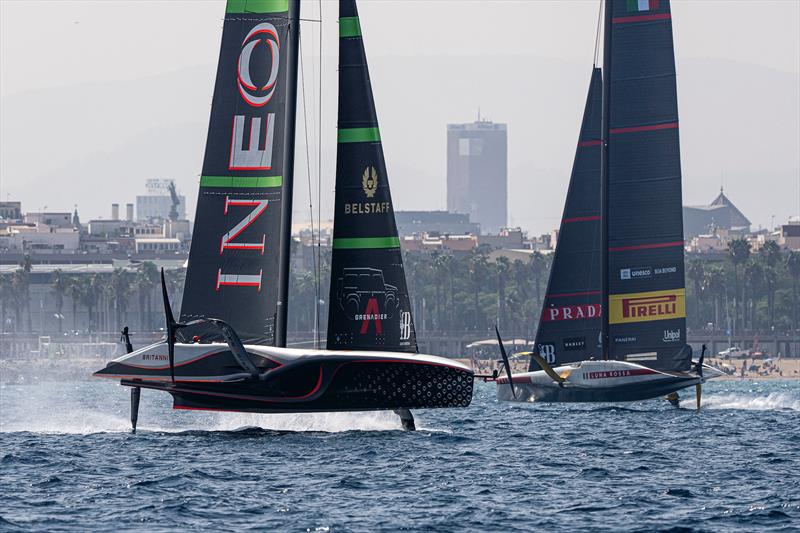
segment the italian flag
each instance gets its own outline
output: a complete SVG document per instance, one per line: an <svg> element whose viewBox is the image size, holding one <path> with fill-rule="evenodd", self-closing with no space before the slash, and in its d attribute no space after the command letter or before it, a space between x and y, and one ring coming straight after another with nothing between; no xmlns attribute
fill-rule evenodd
<svg viewBox="0 0 800 533"><path fill-rule="evenodd" d="M660 0L627 0L627 12L640 12L644 11L655 10L659 8L659 4Z"/></svg>

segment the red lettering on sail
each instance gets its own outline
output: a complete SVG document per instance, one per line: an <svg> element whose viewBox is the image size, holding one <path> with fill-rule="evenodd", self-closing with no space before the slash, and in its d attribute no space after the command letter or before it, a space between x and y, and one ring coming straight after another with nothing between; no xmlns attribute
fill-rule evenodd
<svg viewBox="0 0 800 533"><path fill-rule="evenodd" d="M666 295L664 296L637 298L627 298L622 300L622 318L629 318L656 317L662 316L669 317L676 315L677 311L677 295Z"/></svg>

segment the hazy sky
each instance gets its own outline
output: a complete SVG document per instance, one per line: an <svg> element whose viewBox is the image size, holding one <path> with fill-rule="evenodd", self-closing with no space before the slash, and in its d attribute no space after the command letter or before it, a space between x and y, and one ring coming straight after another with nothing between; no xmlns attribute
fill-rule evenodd
<svg viewBox="0 0 800 533"><path fill-rule="evenodd" d="M110 217L110 203L126 203L143 192L145 178L173 177L194 212L225 1L46 2L0 0L0 197L22 200L24 209L70 210L77 203L83 218ZM599 1L462 1L400 2L381 0L358 3L396 209L445 209L446 123L474 120L479 106L484 117L509 124L509 221L537 233L549 231L559 221L591 68ZM673 0L685 204L709 203L723 182L730 197L758 227L800 213L800 0ZM322 1L322 214L331 213L336 131L337 2ZM316 187L316 157L307 165L303 123L309 121L310 152L317 151L318 32L319 22L303 23L304 62L309 117L298 116L296 222L308 218L307 166ZM320 2L303 2L304 18L319 19Z"/></svg>

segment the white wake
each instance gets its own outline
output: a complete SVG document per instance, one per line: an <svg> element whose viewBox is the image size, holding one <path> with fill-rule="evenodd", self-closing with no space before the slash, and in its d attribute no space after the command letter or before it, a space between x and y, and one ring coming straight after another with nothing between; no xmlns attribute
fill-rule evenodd
<svg viewBox="0 0 800 533"><path fill-rule="evenodd" d="M87 387L85 383L69 385L61 383L45 383L33 385L0 387L0 432L22 432L72 434L130 432L130 409L128 389L123 387ZM249 428L293 432L312 432L381 431L402 429L398 416L391 411L287 414L259 414L173 410L171 398L165 394L146 390L142 393L138 427L141 431L156 432L215 431L234 431Z"/></svg>
<svg viewBox="0 0 800 533"><path fill-rule="evenodd" d="M711 394L703 397L703 409L725 409L748 410L762 411L785 410L800 411L800 399L796 394L792 394L785 392L773 392L763 396L754 396L750 394L738 393L731 393Z"/></svg>

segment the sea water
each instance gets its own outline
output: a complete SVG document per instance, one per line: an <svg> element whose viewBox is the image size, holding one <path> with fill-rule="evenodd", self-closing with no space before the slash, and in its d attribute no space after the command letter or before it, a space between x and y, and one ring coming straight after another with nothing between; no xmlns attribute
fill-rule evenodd
<svg viewBox="0 0 800 533"><path fill-rule="evenodd" d="M416 411L418 432L403 432L393 413L255 415L172 410L169 395L143 389L138 434L129 433L129 389L98 379L71 383L42 381L0 386L0 531L106 530L321 531L737 531L800 531L800 381L711 381L704 388L703 411L694 411L694 389L682 390L683 404L678 410L661 400L623 404L520 404L496 402L494 385L478 383L470 408Z"/></svg>

